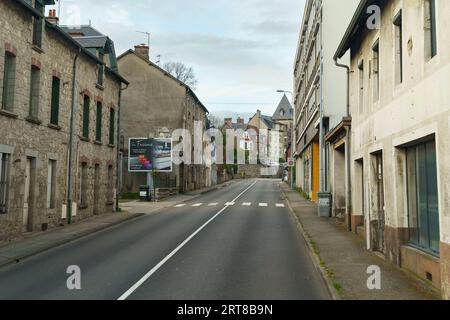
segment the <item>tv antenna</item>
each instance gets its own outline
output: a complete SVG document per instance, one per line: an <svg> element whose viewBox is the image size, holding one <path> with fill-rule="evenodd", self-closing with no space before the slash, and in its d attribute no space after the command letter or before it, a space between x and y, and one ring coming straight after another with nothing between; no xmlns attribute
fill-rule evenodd
<svg viewBox="0 0 450 320"><path fill-rule="evenodd" d="M135 32L147 35L148 41L147 39L147 44L150 48L150 33L148 32L141 31L137 31Z"/></svg>

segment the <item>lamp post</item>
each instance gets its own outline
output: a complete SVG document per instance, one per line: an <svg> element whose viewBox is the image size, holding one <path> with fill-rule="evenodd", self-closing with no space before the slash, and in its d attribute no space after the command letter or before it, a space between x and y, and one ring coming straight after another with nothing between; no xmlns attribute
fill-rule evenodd
<svg viewBox="0 0 450 320"><path fill-rule="evenodd" d="M293 160L295 153L295 145L296 143L295 138L296 140L295 134L295 130L296 112L295 107L293 104L293 93L292 91L282 90L277 90L278 93L282 93L286 94L287 93L291 95L291 99L290 103L292 108L293 108L293 115L291 133L291 156ZM294 172L293 168L291 166L290 173L291 177L290 179L291 189L294 189L294 176L293 172ZM294 166L295 168L295 164L294 162Z"/></svg>

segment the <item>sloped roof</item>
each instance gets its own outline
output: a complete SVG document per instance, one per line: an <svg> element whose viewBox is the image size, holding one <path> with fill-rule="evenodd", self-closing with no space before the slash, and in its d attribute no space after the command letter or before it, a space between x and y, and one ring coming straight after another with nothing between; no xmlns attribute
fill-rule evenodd
<svg viewBox="0 0 450 320"><path fill-rule="evenodd" d="M101 33L101 32L89 25L73 26L63 25L59 27L65 31L65 32L70 34L74 33L81 34L85 37L105 36L105 35Z"/></svg>
<svg viewBox="0 0 450 320"><path fill-rule="evenodd" d="M118 61L128 55L132 55L144 61L150 66L155 68L165 75L166 76L177 82L182 86L185 87L186 91L202 108L205 112L207 114L209 114L209 110L206 107L197 96L194 91L190 88L191 87L173 76L168 72L149 60L144 58L137 54L134 50L130 49L129 49L123 53L119 56L117 58Z"/></svg>
<svg viewBox="0 0 450 320"><path fill-rule="evenodd" d="M74 36L73 38L84 47L89 48L103 48L106 46L108 38L105 36L82 37L78 37Z"/></svg>
<svg viewBox="0 0 450 320"><path fill-rule="evenodd" d="M272 117L264 115L261 116L262 121L264 121L264 122L268 128L269 129L273 129L275 124L274 119L272 119Z"/></svg>
<svg viewBox="0 0 450 320"><path fill-rule="evenodd" d="M293 118L293 109L286 95L284 94L275 112L272 117L272 119L276 121L279 120L289 120Z"/></svg>

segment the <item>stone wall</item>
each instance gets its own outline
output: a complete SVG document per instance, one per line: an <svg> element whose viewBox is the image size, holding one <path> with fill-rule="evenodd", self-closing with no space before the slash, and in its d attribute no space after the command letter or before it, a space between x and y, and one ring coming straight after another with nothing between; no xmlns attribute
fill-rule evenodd
<svg viewBox="0 0 450 320"><path fill-rule="evenodd" d="M3 88L5 52L14 52L16 63L14 105L11 112L0 111L0 152L6 152L10 154L9 190L6 214L0 214L0 241L18 237L25 231L36 231L64 223L63 215L66 202L67 174L70 122L72 74L73 61L78 49L57 32L48 27L44 28L42 48L32 47L32 16L14 1L1 1L0 7L0 94ZM76 90L75 131L73 173L74 206L77 208L79 167L82 159L89 164L88 199L88 207L78 211L75 220L93 216L93 166L99 163L98 202L98 213L114 210L113 201L106 201L107 194L115 194L116 158L116 147L108 146L109 122L109 108L114 108L117 116L120 81L107 75L103 89L96 86L97 78L97 63L82 53L78 61ZM95 144L91 141L82 141L77 137L81 136L83 95L79 92L89 92L91 97L90 124L90 137L94 138L95 122L95 100L101 100L103 104L101 144ZM29 119L30 72L32 64L40 68L40 80L39 109L37 119ZM52 80L54 76L60 77L60 105L58 126L50 126ZM28 157L33 160L32 181L30 188L30 203L29 226L23 226L24 216L25 172ZM47 190L48 164L49 160L56 160L55 207L50 209L47 204ZM112 178L108 179L108 166L113 166Z"/></svg>

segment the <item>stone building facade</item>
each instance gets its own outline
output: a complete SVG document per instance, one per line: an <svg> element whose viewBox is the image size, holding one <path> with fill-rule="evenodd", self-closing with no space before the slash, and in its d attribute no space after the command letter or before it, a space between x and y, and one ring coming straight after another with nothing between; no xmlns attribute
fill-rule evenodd
<svg viewBox="0 0 450 320"><path fill-rule="evenodd" d="M121 55L118 59L119 67L122 73L132 84L122 93L121 140L121 148L123 156L122 166L122 176L121 193L135 193L139 191L139 185L147 185L147 173L128 173L128 144L129 138L171 138L174 131L178 129L187 129L191 135L192 147L194 143L194 133L195 123L199 123L202 134L206 131L208 111L189 86L176 79L149 59L149 46L139 45L133 50L129 50ZM194 149L191 153L191 164L174 165L172 174L164 173L158 173L158 181L173 181L172 187L181 192L186 192L210 186L218 180L214 178L214 166L203 164L194 164ZM177 145L180 139L174 139L172 145ZM200 150L205 145L201 141Z"/></svg>
<svg viewBox="0 0 450 320"><path fill-rule="evenodd" d="M450 147L448 140L450 133L450 94L448 88L450 81L450 36L447 31L450 26L450 2L439 0L408 0L373 1L363 0L360 4L334 57L340 58L349 50L351 54L350 102L352 121L351 137L352 145L352 228L366 237L367 248L381 253L389 260L424 279L441 291L444 298L450 299ZM370 16L366 11L371 4L380 8L381 18L372 29L367 27Z"/></svg>
<svg viewBox="0 0 450 320"><path fill-rule="evenodd" d="M120 89L122 82L126 82L118 73L107 66L94 54L84 49L59 27L54 12L47 20L44 16L45 6L54 2L37 0L33 1L7 0L0 3L0 101L0 241L16 238L27 232L44 230L64 224L68 217L67 203L72 199L71 216L73 221L114 210L117 145L116 140ZM68 188L69 144L70 140L72 97L75 101L73 123L72 194L69 198ZM88 114L90 120L89 139L82 139L84 95L89 97ZM102 130L95 144L93 139L96 121ZM76 65L75 95L72 94L74 60ZM99 69L103 71L104 79L102 86L98 82ZM95 107L102 106L97 114ZM79 202L82 193L83 205Z"/></svg>

